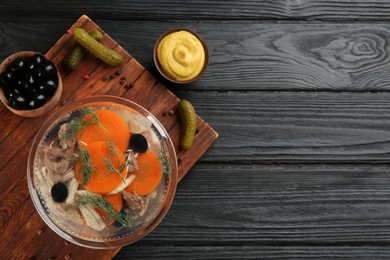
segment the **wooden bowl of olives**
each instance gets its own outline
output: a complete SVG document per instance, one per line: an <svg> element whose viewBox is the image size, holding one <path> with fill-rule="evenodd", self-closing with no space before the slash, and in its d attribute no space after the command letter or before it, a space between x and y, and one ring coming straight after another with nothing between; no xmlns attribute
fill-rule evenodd
<svg viewBox="0 0 390 260"><path fill-rule="evenodd" d="M5 59L0 65L0 99L5 106L11 111L19 116L28 117L38 117L52 110L58 103L61 97L62 91L62 80L60 74L56 65L42 54L30 51L22 51L14 54Z"/></svg>

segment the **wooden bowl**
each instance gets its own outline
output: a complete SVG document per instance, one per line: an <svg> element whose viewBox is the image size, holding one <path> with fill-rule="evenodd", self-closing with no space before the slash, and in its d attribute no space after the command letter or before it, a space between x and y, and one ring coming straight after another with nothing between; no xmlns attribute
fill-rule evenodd
<svg viewBox="0 0 390 260"><path fill-rule="evenodd" d="M5 106L12 112L20 116L25 117L36 117L41 116L49 112L52 112L54 108L58 103L61 97L63 85L62 87L62 79L57 66L53 63L57 70L58 87L56 91L50 99L42 106L36 109L28 110L29 109L21 110L15 109L10 106L8 101L5 96L3 89L0 86L0 99ZM37 52L29 51L16 52L18 53L13 54L4 60L0 65L0 74L3 73L11 62L20 57L30 57L36 54L44 55ZM45 58L48 60L50 59Z"/></svg>
<svg viewBox="0 0 390 260"><path fill-rule="evenodd" d="M165 78L170 81L179 84L186 84L194 81L200 78L206 69L208 65L209 61L209 54L207 45L205 41L195 32L189 29L185 28L176 28L169 30L162 34L158 39L155 44L153 53L153 57L155 65L160 74ZM199 40L203 46L205 53L205 61L202 69L198 74L198 75L193 78L188 80L182 81L169 77L163 70L158 59L157 51L159 43L168 35L178 31L186 31L192 34L199 39Z"/></svg>

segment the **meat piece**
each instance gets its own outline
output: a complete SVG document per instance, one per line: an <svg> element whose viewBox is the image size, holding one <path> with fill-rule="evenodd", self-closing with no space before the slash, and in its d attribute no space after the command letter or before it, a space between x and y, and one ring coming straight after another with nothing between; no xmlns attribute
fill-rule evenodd
<svg viewBox="0 0 390 260"><path fill-rule="evenodd" d="M79 184L77 180L78 179L72 178L69 183L68 186L68 196L66 200L67 205L68 204L73 202L74 196L78 188Z"/></svg>
<svg viewBox="0 0 390 260"><path fill-rule="evenodd" d="M114 111L123 118L122 119L128 124L131 133L137 134L141 134L145 132L147 130L146 129L150 128L152 123L144 117L142 115L136 114L127 111L119 110Z"/></svg>
<svg viewBox="0 0 390 260"><path fill-rule="evenodd" d="M145 132L146 130L146 128L141 124L133 119L131 120L129 120L129 126L131 133L136 134L141 134Z"/></svg>
<svg viewBox="0 0 390 260"><path fill-rule="evenodd" d="M106 225L105 224L102 218L96 211L93 207L89 205L84 205L86 206L79 206L80 211L86 223L86 225L90 227L95 230L100 231L104 229Z"/></svg>
<svg viewBox="0 0 390 260"><path fill-rule="evenodd" d="M70 133L69 129L71 125L71 123L66 123L62 125L61 126L58 133L59 143L60 147L63 149L71 148L75 146L76 142L76 138L75 137L67 138L66 134L67 135Z"/></svg>
<svg viewBox="0 0 390 260"><path fill-rule="evenodd" d="M58 211L62 214L61 215L63 218L73 222L73 223L80 224L80 225L84 223L82 217L77 209L77 208L70 207L66 207L62 206L60 210ZM60 204L62 205L64 204Z"/></svg>
<svg viewBox="0 0 390 260"><path fill-rule="evenodd" d="M128 150L126 151L128 154L126 160L129 162L127 168L127 172L132 172L138 169L137 161L136 156L136 155L132 150Z"/></svg>
<svg viewBox="0 0 390 260"><path fill-rule="evenodd" d="M95 230L99 231L104 229L105 227L105 223L101 216L97 213L93 206L89 205L82 205L84 206L79 206L80 211L87 225ZM96 195L85 190L77 190L75 194L83 195L87 194L91 194Z"/></svg>
<svg viewBox="0 0 390 260"><path fill-rule="evenodd" d="M75 171L72 169L68 171L63 175L61 176L61 180L59 181L63 182L66 182L74 178L75 178Z"/></svg>
<svg viewBox="0 0 390 260"><path fill-rule="evenodd" d="M145 213L148 207L148 200L147 200L143 197L139 196L139 195L134 193L130 193L125 190L122 192L124 200L127 202L128 207L135 213L140 216L143 216Z"/></svg>
<svg viewBox="0 0 390 260"><path fill-rule="evenodd" d="M70 152L65 151L59 148L50 147L47 149L45 149L45 164L49 171L53 173L53 175L59 174L62 175L70 168L72 160L72 155L71 157Z"/></svg>
<svg viewBox="0 0 390 260"><path fill-rule="evenodd" d="M47 169L46 167L42 167L37 173L36 175L37 177L37 184L36 184L40 191L43 197L50 197L51 199L51 189L54 184L54 182L53 182L48 174Z"/></svg>

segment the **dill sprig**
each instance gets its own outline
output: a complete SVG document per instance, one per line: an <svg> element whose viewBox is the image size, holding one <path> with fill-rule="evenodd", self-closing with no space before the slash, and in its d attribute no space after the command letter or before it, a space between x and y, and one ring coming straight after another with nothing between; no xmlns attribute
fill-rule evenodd
<svg viewBox="0 0 390 260"><path fill-rule="evenodd" d="M116 157L117 159L118 170L116 167L115 167L113 162L110 158L106 157L103 157L102 159L108 172L111 173L117 173L125 184L125 181L122 176L122 171L131 163L127 159L127 157L123 163L120 162L120 158L118 153L117 152L116 147L114 143L110 141L106 141L106 144L109 150L109 156L110 154L111 158Z"/></svg>
<svg viewBox="0 0 390 260"><path fill-rule="evenodd" d="M79 160L81 163L80 172L82 176L83 180L82 182L82 186L85 186L90 178L94 170L97 170L97 167L92 164L90 155L89 151L86 150L82 148L82 146L79 142L78 145L80 153Z"/></svg>
<svg viewBox="0 0 390 260"><path fill-rule="evenodd" d="M169 176L171 172L169 160L167 156L167 153L165 145L162 142L161 144L159 154L158 156L161 164L162 165L163 173Z"/></svg>
<svg viewBox="0 0 390 260"><path fill-rule="evenodd" d="M125 211L118 212L114 210L112 204L107 200L103 198L98 195L92 194L76 194L74 198L73 205L76 206L90 205L103 211L107 213L109 218L112 220L115 220L122 224L123 226L131 228L132 224L130 223L128 213Z"/></svg>
<svg viewBox="0 0 390 260"><path fill-rule="evenodd" d="M104 130L108 132L108 130L102 126L97 115L87 108L80 108L79 110L85 115L83 116L89 115L92 119L92 121L77 118L72 120L68 129L67 133L63 136L60 138L63 140L71 139L75 136L77 132L85 130L89 125L96 125L100 127Z"/></svg>

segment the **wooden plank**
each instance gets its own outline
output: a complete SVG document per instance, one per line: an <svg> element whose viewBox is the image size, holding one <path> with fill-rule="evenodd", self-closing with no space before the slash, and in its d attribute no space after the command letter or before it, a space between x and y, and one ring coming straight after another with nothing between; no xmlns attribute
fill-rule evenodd
<svg viewBox="0 0 390 260"><path fill-rule="evenodd" d="M389 166L350 166L340 165L296 166L286 165L274 166L260 165L256 166L228 165L223 166L198 164L181 183L170 211L158 227L147 237L127 249L127 256L143 247L156 246L155 250L145 253L146 258L159 253L159 247L182 246L226 246L227 248L239 245L319 245L323 246L340 245L360 246L365 245L390 245L390 228L389 221L390 207L388 200L390 193L389 187L390 183Z"/></svg>
<svg viewBox="0 0 390 260"><path fill-rule="evenodd" d="M389 24L351 23L299 23L295 22L281 23L261 23L250 21L202 21L198 22L184 21L179 23L173 22L134 21L134 22L99 20L99 24L125 49L129 51L148 70L172 90L236 90L243 91L268 90L272 91L299 90L354 91L390 91L390 50L386 42L390 41L390 28ZM156 40L165 30L179 26L189 27L198 32L207 41L210 52L210 63L204 75L196 82L183 86L179 86L169 83L159 75L153 63L152 52ZM14 52L27 49L33 49L44 52L48 45L55 43L55 38L46 36L49 32L59 38L66 29L63 20L53 18L45 21L27 19L13 23L0 23L7 33L0 37L0 46L4 46L4 50L0 52L0 59ZM26 35L27 40L22 40L20 35Z"/></svg>
<svg viewBox="0 0 390 260"><path fill-rule="evenodd" d="M0 175L2 187L0 195L0 226L10 233L3 235L9 238L1 241L0 251L6 250L8 255L4 257L28 258L32 256L40 258L62 255L64 240L52 232L37 237L37 232L45 226L29 200L27 185L19 185L26 182L26 174L20 171L20 165L26 165L27 156L34 135L47 116L36 118L12 120L18 116L4 112L3 122L13 121L13 128L2 126L1 130L0 149L1 158L0 167ZM115 79L103 82L102 78L115 72L119 69L107 66L91 56L80 65L80 69L73 73L67 73L61 63L68 49L74 42L71 35L65 34L50 50L46 55L54 61L58 66L63 79L64 89L61 104L57 105L57 109L64 103L87 96L99 94L107 94L124 97L136 101L156 115L157 118L162 118L162 111L175 109L179 99L162 85L110 37L106 34L102 42L106 46L110 47L119 52L125 58L125 64L119 68L124 72L121 76L126 76L126 82L134 85L129 91ZM198 125L201 130L192 148L187 152L181 151L178 146L180 131L177 116L170 116L161 121L171 136L178 154L185 159L179 166L179 181L208 148L218 135L198 116ZM72 247L72 254L86 258L93 256L99 258L110 258L120 249L95 251L76 246L66 248L67 253ZM99 27L86 16L82 16L73 26L81 27L89 31ZM90 76L90 80L82 80L85 74ZM23 156L21 161L19 156Z"/></svg>
<svg viewBox="0 0 390 260"><path fill-rule="evenodd" d="M73 259L88 259L92 258L101 259L109 259L118 252L120 248L101 250L93 250L80 247L68 242L61 238L46 225L36 211L32 204L32 200L26 200L24 211L28 216L26 222L17 221L15 228L12 232L13 236L9 236L8 241L0 241L0 248L5 259L27 259L31 258L36 259L46 259L50 258L59 259L64 259L66 255L70 256ZM35 242L26 243L26 241L33 241Z"/></svg>
<svg viewBox="0 0 390 260"><path fill-rule="evenodd" d="M223 252L215 249L225 248L227 253L243 247L258 248L264 246L287 247L303 245L307 248L319 246L329 249L346 246L361 248L362 252L374 254L369 250L365 251L363 245L368 246L382 245L387 247L390 243L390 227L388 217L390 210L388 199L390 192L388 188L390 184L389 166L370 166L320 165L301 166L281 165L277 166L257 165L248 166L225 164L224 166L197 164L181 183L171 208L166 217L154 231L142 240L130 246L123 248L124 252L118 259L128 256L149 258L158 257L165 253L169 256L175 253L180 257L185 257L183 249L209 248L211 257L227 257ZM18 221L8 222L4 230L13 229L13 236L0 240L0 250L2 244L14 245L21 250L15 251L6 251L5 257L15 253L22 258L34 256L38 259L53 257L60 259L69 253L75 260L83 256L80 247L67 244L50 230L42 221L36 212L28 209L33 207L29 198L16 216L24 216L27 220L25 225L19 225ZM39 243L43 243L45 235L53 242L40 251L36 251L34 247ZM23 236L33 238L36 243L25 245L21 243ZM85 250L85 253L92 257L93 252L103 254L101 250Z"/></svg>
<svg viewBox="0 0 390 260"><path fill-rule="evenodd" d="M350 259L354 260L359 259L389 259L390 253L388 246L308 246L270 246L248 245L220 246L196 246L186 245L178 246L174 245L162 246L153 245L149 246L137 246L136 250L130 247L123 248L115 258L117 260L124 260L129 259L129 256L141 259L145 257L148 259L181 259L185 260L190 259L199 259L199 257L206 259L299 259ZM193 253L198 251L198 255Z"/></svg>
<svg viewBox="0 0 390 260"><path fill-rule="evenodd" d="M284 90L333 90L354 91L389 90L390 69L388 65L390 61L389 48L386 43L390 40L390 28L387 24L335 23L326 24L298 23L281 23L225 22L220 22L176 23L146 22L121 23L117 23L112 32L122 45L127 49L131 50L134 56L154 74L161 78L156 71L151 56L155 42L160 34L170 28L181 26L190 27L199 33L206 41L210 50L210 63L205 73L200 80L185 86L181 86L170 84L173 88L183 90ZM104 21L103 25L110 26L113 22Z"/></svg>
<svg viewBox="0 0 390 260"><path fill-rule="evenodd" d="M389 19L390 5L388 1L382 0L367 1L361 0L357 1L339 0L308 0L302 1L280 0L268 0L264 1L248 0L222 1L224 0L204 1L181 1L177 0L163 1L154 0L142 1L129 1L123 0L115 1L115 5L109 2L97 5L90 1L86 2L72 1L65 2L57 0L55 1L42 1L41 5L37 5L33 2L27 1L23 2L23 5L17 2L13 2L9 1L0 3L0 17L11 17L15 16L32 17L41 17L45 18L54 17L64 17L73 19L77 19L79 14L84 13L88 14L93 18L102 18L116 20L159 20L163 19L180 20L218 19L235 20L287 19L302 20L328 20L332 19L367 20L382 20Z"/></svg>
<svg viewBox="0 0 390 260"><path fill-rule="evenodd" d="M390 159L390 107L389 102L390 96L389 92L373 93L331 93L324 92L318 93L280 92L276 93L262 92L210 92L206 93L182 92L177 96L192 101L198 114L213 126L220 134L220 138L201 160L201 162L225 164L224 163L250 164L255 163L359 163L388 163Z"/></svg>

